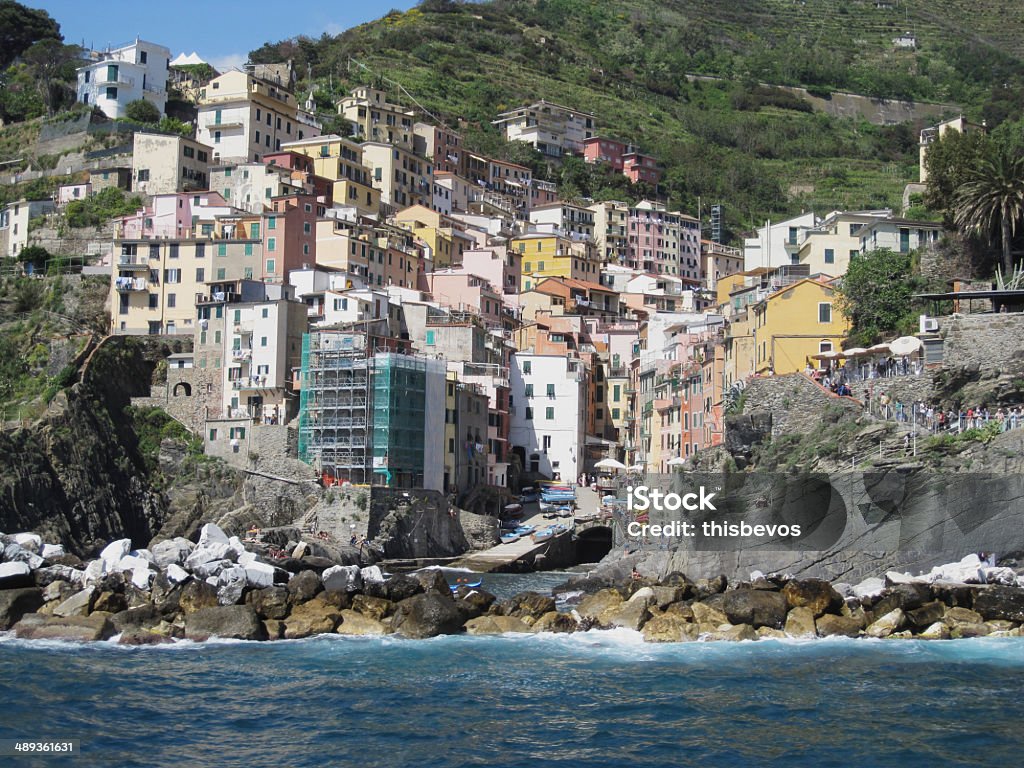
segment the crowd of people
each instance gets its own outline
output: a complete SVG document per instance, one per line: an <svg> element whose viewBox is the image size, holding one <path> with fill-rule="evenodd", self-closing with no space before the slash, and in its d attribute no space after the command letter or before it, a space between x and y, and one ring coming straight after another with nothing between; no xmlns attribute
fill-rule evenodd
<svg viewBox="0 0 1024 768"><path fill-rule="evenodd" d="M937 407L923 401L906 402L883 391L874 396L870 388L864 391L863 400L866 410L881 418L907 424L914 424L934 433L950 431L957 433L974 428L982 428L993 423L998 424L1001 432L1024 427L1024 406L999 406L993 410L986 406L962 406L958 409Z"/></svg>

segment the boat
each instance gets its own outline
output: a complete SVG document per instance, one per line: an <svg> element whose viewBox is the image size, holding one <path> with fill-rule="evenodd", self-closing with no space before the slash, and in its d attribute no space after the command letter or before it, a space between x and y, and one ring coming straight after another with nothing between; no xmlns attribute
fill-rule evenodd
<svg viewBox="0 0 1024 768"><path fill-rule="evenodd" d="M549 527L534 532L531 536L532 542L538 543L549 539L553 537L554 531Z"/></svg>
<svg viewBox="0 0 1024 768"><path fill-rule="evenodd" d="M537 527L533 525L519 525L515 530L515 532L521 535L527 535L533 532Z"/></svg>
<svg viewBox="0 0 1024 768"><path fill-rule="evenodd" d="M450 588L453 592L457 591L460 587L466 587L472 589L479 588L482 584L482 579L479 579L474 582L471 582L467 579L457 578L455 584L449 584Z"/></svg>
<svg viewBox="0 0 1024 768"><path fill-rule="evenodd" d="M523 535L513 531L505 533L500 536L501 543L505 544L512 543L520 539Z"/></svg>

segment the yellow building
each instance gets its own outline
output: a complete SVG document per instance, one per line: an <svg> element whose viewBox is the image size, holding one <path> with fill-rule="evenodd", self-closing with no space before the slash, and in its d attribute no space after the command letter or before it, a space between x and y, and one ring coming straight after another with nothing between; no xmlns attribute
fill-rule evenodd
<svg viewBox="0 0 1024 768"><path fill-rule="evenodd" d="M799 264L808 266L811 275L818 274L837 278L846 274L851 259L859 255L861 243L860 238L862 230L885 216L889 211L875 212L836 212L830 215L816 227L806 230L798 251Z"/></svg>
<svg viewBox="0 0 1024 768"><path fill-rule="evenodd" d="M422 205L415 205L404 209L395 214L394 221L396 225L410 232L425 243L431 251L435 270L462 263L463 252L473 249L475 243L474 239L466 233L464 225L457 220Z"/></svg>
<svg viewBox="0 0 1024 768"><path fill-rule="evenodd" d="M849 321L840 311L835 300L835 291L831 286L806 277L769 295L752 307L754 318L753 338L755 351L755 369L758 374L782 374L802 371L809 363L814 364L813 356L823 352L839 350L849 330Z"/></svg>
<svg viewBox="0 0 1024 768"><path fill-rule="evenodd" d="M360 215L375 215L379 212L381 195L380 190L373 187L370 178L370 169L363 164L363 149L358 143L333 134L310 139L282 144L282 151L292 151L309 157L313 160L314 174L333 181L333 201L336 206L355 208Z"/></svg>
<svg viewBox="0 0 1024 768"><path fill-rule="evenodd" d="M415 112L402 106L390 103L384 91L367 86L355 88L349 95L338 102L338 113L353 123L356 137L364 141L382 142L397 145L412 150L414 146L415 135L414 130Z"/></svg>
<svg viewBox="0 0 1024 768"><path fill-rule="evenodd" d="M559 277L576 279L595 283L599 283L601 263L598 257L596 246L590 241L573 241L556 235L539 233L522 235L511 240L510 248L522 256L523 291L527 291L534 287L542 280L549 277Z"/></svg>

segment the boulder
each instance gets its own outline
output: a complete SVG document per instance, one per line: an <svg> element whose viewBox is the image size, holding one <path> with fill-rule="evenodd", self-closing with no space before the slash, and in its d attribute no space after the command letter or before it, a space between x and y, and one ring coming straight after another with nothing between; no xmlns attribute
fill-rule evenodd
<svg viewBox="0 0 1024 768"><path fill-rule="evenodd" d="M688 621L680 615L675 613L666 613L650 618L643 626L642 630L644 642L688 642L697 640L699 635L698 626Z"/></svg>
<svg viewBox="0 0 1024 768"><path fill-rule="evenodd" d="M286 587L293 603L302 603L311 599L318 593L324 589L319 576L315 571L307 570L297 574L290 579Z"/></svg>
<svg viewBox="0 0 1024 768"><path fill-rule="evenodd" d="M979 588L967 584L947 582L936 582L931 586L934 596L950 607L973 608L975 595Z"/></svg>
<svg viewBox="0 0 1024 768"><path fill-rule="evenodd" d="M232 561L225 559L215 559L191 566L191 570L196 577L207 580L212 579L215 581L219 574L226 569L233 567Z"/></svg>
<svg viewBox="0 0 1024 768"><path fill-rule="evenodd" d="M27 614L14 628L17 637L35 640L57 640L87 642L107 640L116 633L109 617L99 614L88 616L63 616L43 617L42 621L29 619L39 614Z"/></svg>
<svg viewBox="0 0 1024 768"><path fill-rule="evenodd" d="M489 615L470 620L465 626L466 632L473 635L516 633L528 633L532 631L530 626L520 619L515 617L496 615Z"/></svg>
<svg viewBox="0 0 1024 768"><path fill-rule="evenodd" d="M723 625L707 635L706 640L739 642L744 641L757 640L758 636L754 628L747 624L740 624L736 625Z"/></svg>
<svg viewBox="0 0 1024 768"><path fill-rule="evenodd" d="M688 621L694 621L695 619L693 609L690 604L683 602L676 602L667 606L664 612L668 614L674 614L679 616Z"/></svg>
<svg viewBox="0 0 1024 768"><path fill-rule="evenodd" d="M814 609L805 605L792 608L787 615L784 628L785 634L791 637L813 637L817 635Z"/></svg>
<svg viewBox="0 0 1024 768"><path fill-rule="evenodd" d="M263 621L264 629L268 640L278 640L284 638L285 624L282 620L268 619Z"/></svg>
<svg viewBox="0 0 1024 768"><path fill-rule="evenodd" d="M230 546L230 539L220 527L212 523L207 523L201 527L198 543L199 548L207 547L212 544Z"/></svg>
<svg viewBox="0 0 1024 768"><path fill-rule="evenodd" d="M611 610L602 615L602 622L618 627L639 631L651 616L650 612L644 600L634 601L630 600Z"/></svg>
<svg viewBox="0 0 1024 768"><path fill-rule="evenodd" d="M580 628L577 622L571 615L555 611L550 611L536 620L532 626L532 632L570 633L576 631Z"/></svg>
<svg viewBox="0 0 1024 768"><path fill-rule="evenodd" d="M1007 632L1012 630L1019 626L1015 623L1007 620L997 619L984 622L986 626L988 626L993 633L1000 632Z"/></svg>
<svg viewBox="0 0 1024 768"><path fill-rule="evenodd" d="M412 576L404 574L396 574L377 586L383 592L374 592L378 597L382 597L396 603L426 591L420 580ZM443 590L434 590L433 594L451 598L451 591L446 582ZM369 580L368 585L376 585L375 581Z"/></svg>
<svg viewBox="0 0 1024 768"><path fill-rule="evenodd" d="M217 587L218 603L223 606L239 604L245 588L247 584L247 574L246 569L240 566L232 566L221 571L217 578Z"/></svg>
<svg viewBox="0 0 1024 768"><path fill-rule="evenodd" d="M715 626L729 623L727 615L722 611L705 603L695 602L690 606L694 621L699 624L711 624Z"/></svg>
<svg viewBox="0 0 1024 768"><path fill-rule="evenodd" d="M180 566L185 562L192 550L193 545L188 540L181 537L160 542L152 546L151 551L155 564L162 568L166 568L172 564Z"/></svg>
<svg viewBox="0 0 1024 768"><path fill-rule="evenodd" d="M65 565L51 565L47 567L41 568L33 572L33 576L36 586L44 587L54 582L59 581L73 584L80 587L83 583L84 575L84 571L79 570Z"/></svg>
<svg viewBox="0 0 1024 768"><path fill-rule="evenodd" d="M836 612L842 603L842 597L832 586L829 582L819 579L790 580L782 589L782 593L785 597L789 608L807 607L811 609L815 618L827 612Z"/></svg>
<svg viewBox="0 0 1024 768"><path fill-rule="evenodd" d="M452 599L430 594L419 594L401 601L392 620L392 626L396 632L411 638L425 638L443 634L456 634L462 630L462 618Z"/></svg>
<svg viewBox="0 0 1024 768"><path fill-rule="evenodd" d="M953 607L946 610L943 620L946 624L951 626L958 623L979 624L984 620L981 614L971 609L960 607Z"/></svg>
<svg viewBox="0 0 1024 768"><path fill-rule="evenodd" d="M147 566L141 566L137 567L132 571L131 578L131 583L136 589L144 591L149 589L152 581L156 573Z"/></svg>
<svg viewBox="0 0 1024 768"><path fill-rule="evenodd" d="M862 622L854 618L829 614L825 614L819 618L815 622L818 635L822 637L831 636L835 636L858 637L862 629Z"/></svg>
<svg viewBox="0 0 1024 768"><path fill-rule="evenodd" d="M290 614L286 619L284 637L288 639L298 639L317 634L333 633L342 619L341 608L330 603L329 593L325 592L302 604L294 605Z"/></svg>
<svg viewBox="0 0 1024 768"><path fill-rule="evenodd" d="M226 605L214 607L202 608L186 616L185 625L185 638L196 641L204 641L212 637L246 640L258 640L265 639L265 631L262 623L250 605Z"/></svg>
<svg viewBox="0 0 1024 768"><path fill-rule="evenodd" d="M88 586L96 584L103 579L105 571L105 564L103 560L97 559L88 563L83 573L82 584Z"/></svg>
<svg viewBox="0 0 1024 768"><path fill-rule="evenodd" d="M29 587L35 584L32 574L32 570L28 563L20 561L0 563L0 589L11 589Z"/></svg>
<svg viewBox="0 0 1024 768"><path fill-rule="evenodd" d="M758 639L786 639L790 636L785 631L772 628L765 626L757 628L756 633Z"/></svg>
<svg viewBox="0 0 1024 768"><path fill-rule="evenodd" d="M60 544L56 544L44 543L40 551L41 556L48 561L57 558L64 557L66 554L64 547Z"/></svg>
<svg viewBox="0 0 1024 768"><path fill-rule="evenodd" d="M387 634L387 627L377 619L351 609L342 609L341 614L341 621L336 630L337 634L356 636L374 636Z"/></svg>
<svg viewBox="0 0 1024 768"><path fill-rule="evenodd" d="M997 586L991 586L978 592L975 597L974 604L974 610L987 620L996 619L1003 619L1018 622L1024 622L1024 589L1015 587Z"/></svg>
<svg viewBox="0 0 1024 768"><path fill-rule="evenodd" d="M854 596L861 599L878 597L884 592L886 585L884 579L873 577L869 577L851 588Z"/></svg>
<svg viewBox="0 0 1024 768"><path fill-rule="evenodd" d="M866 628L865 632L869 637L880 638L885 638L901 630L906 621L905 615L902 609L898 608L880 617L872 623Z"/></svg>
<svg viewBox="0 0 1024 768"><path fill-rule="evenodd" d="M35 570L43 566L45 563L44 559L36 553L22 547L14 542L10 542L3 548L3 559L9 562L21 562L27 564L30 570Z"/></svg>
<svg viewBox="0 0 1024 768"><path fill-rule="evenodd" d="M922 639L939 639L944 640L950 638L950 631L948 625L941 621L938 621L929 626L917 636Z"/></svg>
<svg viewBox="0 0 1024 768"><path fill-rule="evenodd" d="M172 638L165 635L154 632L147 629L134 628L121 633L117 644L129 646L144 646L166 644L173 642Z"/></svg>
<svg viewBox="0 0 1024 768"><path fill-rule="evenodd" d="M700 601L715 594L719 594L725 591L728 585L728 581L725 575L720 575L711 579L699 579L693 586L692 593L695 598Z"/></svg>
<svg viewBox="0 0 1024 768"><path fill-rule="evenodd" d="M437 569L428 569L415 572L410 576L418 581L424 593L432 593L442 595L451 593L451 589L447 580L441 570Z"/></svg>
<svg viewBox="0 0 1024 768"><path fill-rule="evenodd" d="M110 619L117 633L138 629L148 629L157 625L162 621L162 615L156 606L152 604L123 610L112 615Z"/></svg>
<svg viewBox="0 0 1024 768"><path fill-rule="evenodd" d="M44 545L41 536L35 533L27 532L22 533L17 533L10 535L14 542L23 548L33 553L40 554Z"/></svg>
<svg viewBox="0 0 1024 768"><path fill-rule="evenodd" d="M280 620L287 617L289 610L289 594L286 588L281 586L270 586L260 589L251 591L246 598L247 604L251 604L259 617L269 620Z"/></svg>
<svg viewBox="0 0 1024 768"><path fill-rule="evenodd" d="M184 563L185 568L193 572L199 572L196 570L204 566L211 567L209 564L221 561L229 561L230 547L226 544L213 544L206 546L198 546L189 554Z"/></svg>
<svg viewBox="0 0 1024 768"><path fill-rule="evenodd" d="M361 589L364 584L359 566L339 566L335 565L323 571L321 579L325 590L331 592L355 592Z"/></svg>
<svg viewBox="0 0 1024 768"><path fill-rule="evenodd" d="M685 599L688 590L684 587L674 586L655 586L650 588L653 594L654 598L653 604L663 610L672 604L677 603Z"/></svg>
<svg viewBox="0 0 1024 768"><path fill-rule="evenodd" d="M357 594L352 598L352 610L366 617L379 621L391 615L395 609L395 604L388 600L365 595Z"/></svg>
<svg viewBox="0 0 1024 768"><path fill-rule="evenodd" d="M118 561L112 567L108 569L111 572L119 572L132 571L139 567L150 568L150 561L136 555L128 554L123 557Z"/></svg>
<svg viewBox="0 0 1024 768"><path fill-rule="evenodd" d="M360 572L362 578L364 582L375 583L383 583L385 580L382 572L379 566L374 566L363 567Z"/></svg>
<svg viewBox="0 0 1024 768"><path fill-rule="evenodd" d="M479 614L486 613L495 602L496 598L494 595L480 588L471 588L463 586L458 589L454 595L458 606L463 606L469 608L469 612Z"/></svg>
<svg viewBox="0 0 1024 768"><path fill-rule="evenodd" d="M114 541L108 544L100 553L99 557L103 562L105 566L105 571L110 571L114 570L118 562L123 558L128 555L132 548L131 540L126 538Z"/></svg>
<svg viewBox="0 0 1024 768"><path fill-rule="evenodd" d="M85 616L89 614L92 609L92 605L97 591L92 587L88 587L74 594L55 607L53 611L53 616L60 617Z"/></svg>
<svg viewBox="0 0 1024 768"><path fill-rule="evenodd" d="M118 593L107 590L99 593L93 602L91 610L115 614L124 611L128 608L127 601L123 593Z"/></svg>
<svg viewBox="0 0 1024 768"><path fill-rule="evenodd" d="M0 590L0 630L8 630L26 614L36 612L44 604L43 590L37 587L25 587L21 588Z"/></svg>
<svg viewBox="0 0 1024 768"><path fill-rule="evenodd" d="M601 616L610 610L616 608L624 602L623 595L615 588L606 588L586 597L581 601L577 609L581 616L600 620Z"/></svg>
<svg viewBox="0 0 1024 768"><path fill-rule="evenodd" d="M75 585L65 581L55 581L46 585L42 591L42 597L44 602L48 603L56 600L58 604L70 597L78 591Z"/></svg>
<svg viewBox="0 0 1024 768"><path fill-rule="evenodd" d="M644 586L631 593L627 601L630 602L642 602L648 606L656 602L654 590L651 586Z"/></svg>
<svg viewBox="0 0 1024 768"><path fill-rule="evenodd" d="M735 625L748 624L755 628L765 626L781 628L786 620L788 605L787 597L781 593L764 590L750 589L737 589L726 593L723 603L723 610L731 623Z"/></svg>
<svg viewBox="0 0 1024 768"><path fill-rule="evenodd" d="M219 604L216 587L204 581L192 580L183 586L178 602L181 610L186 615L205 608L215 607Z"/></svg>
<svg viewBox="0 0 1024 768"><path fill-rule="evenodd" d="M497 613L500 615L513 617L521 619L535 621L547 613L556 610L556 604L554 598L530 591L515 594L508 600L502 602L498 607Z"/></svg>
<svg viewBox="0 0 1024 768"><path fill-rule="evenodd" d="M243 568L247 585L259 589L273 586L275 582L275 573L276 569L271 565L260 562L252 562L240 567Z"/></svg>
<svg viewBox="0 0 1024 768"><path fill-rule="evenodd" d="M168 565L166 571L166 576L169 581L174 584L179 584L184 582L190 578L190 574L182 567L173 563Z"/></svg>
<svg viewBox="0 0 1024 768"><path fill-rule="evenodd" d="M977 637L982 637L991 634L991 629L984 623L956 623L950 627L950 638L957 639Z"/></svg>
<svg viewBox="0 0 1024 768"><path fill-rule="evenodd" d="M946 607L944 603L936 600L925 604L918 608L906 612L906 616L910 624L917 628L926 627L940 621L944 616L946 612Z"/></svg>

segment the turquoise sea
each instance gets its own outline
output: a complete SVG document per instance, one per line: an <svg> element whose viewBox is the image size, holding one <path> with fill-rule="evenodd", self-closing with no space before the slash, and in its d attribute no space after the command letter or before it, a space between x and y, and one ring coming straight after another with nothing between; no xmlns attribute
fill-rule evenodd
<svg viewBox="0 0 1024 768"><path fill-rule="evenodd" d="M0 640L0 738L80 739L79 756L31 760L6 759L1 765L156 766L599 766L805 766L812 767L1021 765L1024 748L1024 640L982 639L946 642L838 640L649 645L628 630L559 636L451 637L422 641L328 637L272 643L220 642L144 648Z"/></svg>

